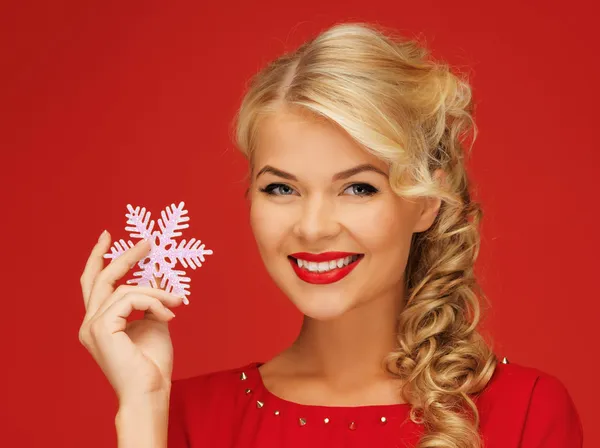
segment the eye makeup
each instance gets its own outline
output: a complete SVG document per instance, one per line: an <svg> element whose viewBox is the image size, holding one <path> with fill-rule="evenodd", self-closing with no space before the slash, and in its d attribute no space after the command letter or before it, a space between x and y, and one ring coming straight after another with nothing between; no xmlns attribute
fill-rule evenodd
<svg viewBox="0 0 600 448"><path fill-rule="evenodd" d="M293 188L286 184L282 183L272 183L258 190L264 193L273 196L287 196L292 195L295 191ZM353 183L345 188L343 191L345 192L350 189L354 192L349 195L360 196L358 197L372 196L380 191L377 188L367 183Z"/></svg>

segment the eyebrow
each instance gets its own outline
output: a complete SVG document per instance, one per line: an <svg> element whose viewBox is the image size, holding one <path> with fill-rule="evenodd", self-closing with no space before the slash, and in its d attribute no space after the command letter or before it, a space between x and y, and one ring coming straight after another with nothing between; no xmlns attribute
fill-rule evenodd
<svg viewBox="0 0 600 448"><path fill-rule="evenodd" d="M332 181L343 180L363 172L374 172L382 175L387 178L388 176L385 172L371 164L362 164L338 173L337 173L332 177ZM266 165L257 173L256 178L265 173L269 173L282 178L293 181L298 181L298 178L292 174L268 165Z"/></svg>

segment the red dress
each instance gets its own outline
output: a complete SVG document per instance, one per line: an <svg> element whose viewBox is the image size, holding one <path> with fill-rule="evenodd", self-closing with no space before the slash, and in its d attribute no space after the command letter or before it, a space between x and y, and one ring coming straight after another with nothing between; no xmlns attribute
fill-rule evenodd
<svg viewBox="0 0 600 448"><path fill-rule="evenodd" d="M169 426L169 448L301 448L342 447L346 448L413 447L422 433L422 426L409 421L409 404L381 405L354 407L335 407L302 405L284 400L272 394L265 388L258 370L259 362L239 368L174 381L172 387ZM481 420L480 428L485 448L582 448L582 428L579 416L568 391L557 378L536 369L515 364L499 364L490 382L476 400Z"/></svg>

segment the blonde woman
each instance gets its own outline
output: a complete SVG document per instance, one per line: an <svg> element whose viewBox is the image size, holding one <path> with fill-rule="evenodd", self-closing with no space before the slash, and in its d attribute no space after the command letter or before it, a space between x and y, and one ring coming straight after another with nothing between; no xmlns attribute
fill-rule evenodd
<svg viewBox="0 0 600 448"><path fill-rule="evenodd" d="M105 268L101 256L110 248L110 236L104 233L92 253L81 279L87 313L79 335L116 390L120 406L116 419L119 447L293 447L487 447L491 448L582 447L582 431L578 414L565 387L554 377L536 369L502 362L478 333L481 295L472 269L479 250L480 207L470 197L464 157L475 137L470 86L443 63L434 61L420 44L362 24L342 24L332 27L291 53L281 56L254 77L237 116L237 144L249 162L250 223L264 264L272 279L306 317L295 343L272 359L234 369L171 382L172 350L167 324L182 299L161 290L127 286L114 289L112 285L127 272L132 263L144 257L151 243L143 242ZM145 318L128 324L125 319L135 309L146 310Z"/></svg>

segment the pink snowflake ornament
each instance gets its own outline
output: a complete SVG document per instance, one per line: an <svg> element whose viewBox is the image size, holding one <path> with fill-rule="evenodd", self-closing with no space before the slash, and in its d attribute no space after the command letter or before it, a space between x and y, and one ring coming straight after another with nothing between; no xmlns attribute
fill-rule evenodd
<svg viewBox="0 0 600 448"><path fill-rule="evenodd" d="M193 238L188 242L184 239L178 244L173 238L183 235L178 230L188 228L189 217L185 216L188 212L184 208L184 202L180 202L178 206L172 204L163 210L158 221L159 230L154 230L154 220L150 221L151 213L138 206L134 209L131 205L127 204L128 213L126 213L127 223L125 230L129 232L131 238L144 239L150 240L151 250L148 256L136 263L140 270L133 273L134 279L127 280L126 284L134 284L141 286L159 287L173 294L184 296L184 304L190 304L188 299L190 278L185 276L185 271L173 269L179 260L185 269L189 266L193 269L200 268L205 261L204 256L213 254L212 250L207 250L200 240ZM103 256L113 261L123 254L127 249L134 247L134 242L121 239L114 242L110 252ZM155 277L161 279L160 285L157 284Z"/></svg>

